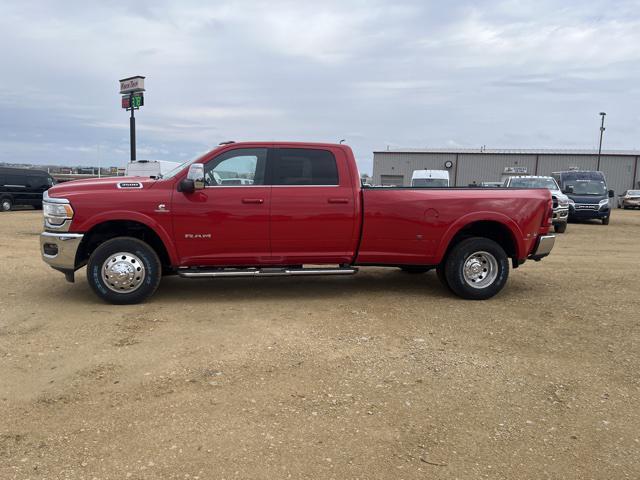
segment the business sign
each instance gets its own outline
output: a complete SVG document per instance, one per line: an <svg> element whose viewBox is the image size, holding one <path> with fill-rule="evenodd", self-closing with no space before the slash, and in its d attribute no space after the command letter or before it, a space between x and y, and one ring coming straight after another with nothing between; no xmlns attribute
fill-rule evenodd
<svg viewBox="0 0 640 480"><path fill-rule="evenodd" d="M514 166L512 167L505 167L503 173L506 174L527 174L527 167L518 166Z"/></svg>
<svg viewBox="0 0 640 480"><path fill-rule="evenodd" d="M137 93L132 95L126 95L121 98L121 104L122 108L129 110L131 108L138 109L144 105L144 97L142 93Z"/></svg>
<svg viewBox="0 0 640 480"><path fill-rule="evenodd" d="M145 76L133 76L135 77L130 77L120 80L120 94L124 94L136 92L141 92L145 90L144 85Z"/></svg>

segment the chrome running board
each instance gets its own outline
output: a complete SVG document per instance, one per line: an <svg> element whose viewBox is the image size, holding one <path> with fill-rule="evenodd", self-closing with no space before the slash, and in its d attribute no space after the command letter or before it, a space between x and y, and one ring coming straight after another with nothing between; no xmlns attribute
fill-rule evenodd
<svg viewBox="0 0 640 480"><path fill-rule="evenodd" d="M341 268L272 268L267 267L263 268L231 269L184 269L177 272L179 276L189 278L235 277L256 277L279 276L332 275L352 275L357 273L358 269L349 267Z"/></svg>

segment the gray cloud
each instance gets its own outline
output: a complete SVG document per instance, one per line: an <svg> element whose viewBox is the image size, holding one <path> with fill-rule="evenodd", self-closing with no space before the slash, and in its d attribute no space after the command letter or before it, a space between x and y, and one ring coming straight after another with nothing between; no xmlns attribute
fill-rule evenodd
<svg viewBox="0 0 640 480"><path fill-rule="evenodd" d="M133 74L147 75L146 104L138 114L140 156L181 161L228 139L336 141L344 137L353 146L362 170L371 171L371 151L389 146L594 147L598 132L598 111L609 112L605 144L608 148L638 148L638 85L640 46L640 4L636 1L607 2L490 0L486 2L363 1L239 1L222 3L201 1L59 2L9 0L0 4L0 60L5 67L0 82L0 161L95 163L99 154L104 164L124 165L128 154L128 115L118 107L117 78Z"/></svg>

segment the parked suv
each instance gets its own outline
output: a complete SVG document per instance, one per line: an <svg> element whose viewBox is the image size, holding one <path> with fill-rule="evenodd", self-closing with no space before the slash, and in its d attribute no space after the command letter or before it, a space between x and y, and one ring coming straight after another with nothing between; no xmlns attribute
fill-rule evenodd
<svg viewBox="0 0 640 480"><path fill-rule="evenodd" d="M14 205L30 205L38 209L42 209L42 201L43 193L49 189L54 183L53 179L46 171L28 169L0 167L0 210L4 211L8 211L12 209Z"/></svg>
<svg viewBox="0 0 640 480"><path fill-rule="evenodd" d="M572 170L552 173L553 178L555 178L561 189L569 198L569 220L600 219L603 225L609 224L611 210L610 205L610 200L615 195L613 190L607 190L607 187L605 175L600 171L587 171Z"/></svg>
<svg viewBox="0 0 640 480"><path fill-rule="evenodd" d="M569 211L569 198L561 192L557 183L552 177L546 176L513 176L506 179L503 186L509 188L546 188L551 191L553 204L553 224L555 232L560 233L564 233L567 227Z"/></svg>

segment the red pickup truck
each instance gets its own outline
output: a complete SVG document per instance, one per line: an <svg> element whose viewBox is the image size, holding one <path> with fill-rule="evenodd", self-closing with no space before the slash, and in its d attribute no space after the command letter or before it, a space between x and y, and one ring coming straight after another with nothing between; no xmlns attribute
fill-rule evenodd
<svg viewBox="0 0 640 480"><path fill-rule="evenodd" d="M75 271L87 264L87 280L98 296L116 305L141 302L154 293L163 275L176 274L185 277L344 275L357 273L358 266L380 266L400 268L410 273L421 273L435 268L441 281L454 293L466 299L486 299L501 291L507 280L510 262L514 269L529 259L539 260L550 253L555 237L549 234L552 211L551 195L547 189L412 188L362 187L353 153L347 145L277 142L227 143L159 178L115 177L58 184L44 194L43 204L45 232L41 234L41 251L44 261L73 281Z"/></svg>

